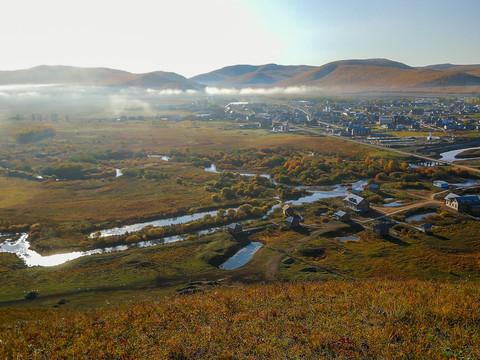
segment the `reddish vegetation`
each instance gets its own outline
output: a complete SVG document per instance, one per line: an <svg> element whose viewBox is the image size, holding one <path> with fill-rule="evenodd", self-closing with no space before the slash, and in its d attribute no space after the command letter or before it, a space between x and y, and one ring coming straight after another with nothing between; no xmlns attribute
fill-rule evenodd
<svg viewBox="0 0 480 360"><path fill-rule="evenodd" d="M446 283L411 281L365 281L361 282L332 282L239 286L210 290L202 294L176 296L159 300L145 301L87 312L37 311L39 320L31 321L16 320L12 313L18 312L18 317L26 316L24 311L12 309L0 312L9 314L0 325L0 358L33 359L61 358L128 359L197 359L330 358L347 359L480 358L478 328L479 316L478 302L480 287L477 283Z"/></svg>

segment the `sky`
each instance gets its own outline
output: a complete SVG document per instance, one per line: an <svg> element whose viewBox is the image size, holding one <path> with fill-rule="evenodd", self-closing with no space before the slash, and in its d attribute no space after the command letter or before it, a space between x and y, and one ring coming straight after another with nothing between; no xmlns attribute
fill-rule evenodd
<svg viewBox="0 0 480 360"><path fill-rule="evenodd" d="M0 17L0 70L14 70L43 65L65 65L87 67L105 67L140 73L155 71L171 71L189 77L231 65L242 64L322 65L331 61L349 59L386 58L413 66L421 66L444 63L463 64L480 64L480 25L477 18L480 13L480 0L218 0L15 0L3 5Z"/></svg>

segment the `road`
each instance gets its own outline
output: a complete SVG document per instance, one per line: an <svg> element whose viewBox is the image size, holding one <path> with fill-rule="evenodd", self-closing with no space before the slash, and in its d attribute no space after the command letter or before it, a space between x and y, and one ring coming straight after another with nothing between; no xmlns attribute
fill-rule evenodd
<svg viewBox="0 0 480 360"><path fill-rule="evenodd" d="M469 171L476 173L480 173L480 169L474 168L469 166L456 164L451 162L445 161L422 155L402 150L396 149L374 144L366 143L362 141L344 137L337 136L330 134L328 134L323 131L311 128L301 127L295 125L291 125L290 128L299 131L309 132L312 133L333 138L344 141L362 145L374 148L385 151L393 152L402 155L410 157L414 157L423 160L425 160L451 166Z"/></svg>

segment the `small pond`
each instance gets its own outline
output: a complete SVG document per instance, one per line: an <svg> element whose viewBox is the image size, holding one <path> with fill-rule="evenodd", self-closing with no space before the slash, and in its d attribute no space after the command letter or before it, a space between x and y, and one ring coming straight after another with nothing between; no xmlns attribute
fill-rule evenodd
<svg viewBox="0 0 480 360"><path fill-rule="evenodd" d="M226 262L219 266L220 269L231 270L239 268L243 266L249 262L257 251L264 245L259 242L253 242L248 245L240 250L234 255L226 261Z"/></svg>
<svg viewBox="0 0 480 360"><path fill-rule="evenodd" d="M359 236L354 234L348 236L338 237L337 239L342 242L351 241L359 241L361 240Z"/></svg>
<svg viewBox="0 0 480 360"><path fill-rule="evenodd" d="M413 215L409 217L408 217L404 220L408 221L412 220L417 221L421 220L429 216L435 215L439 215L438 214L437 212L430 212L426 213Z"/></svg>
<svg viewBox="0 0 480 360"><path fill-rule="evenodd" d="M474 179L470 179L463 183L459 183L451 184L457 187L468 187L480 184L480 180Z"/></svg>
<svg viewBox="0 0 480 360"><path fill-rule="evenodd" d="M403 201L401 200L397 200L395 201L391 201L393 202L386 203L381 206L385 207L399 207L404 205ZM386 198L385 200L387 200Z"/></svg>

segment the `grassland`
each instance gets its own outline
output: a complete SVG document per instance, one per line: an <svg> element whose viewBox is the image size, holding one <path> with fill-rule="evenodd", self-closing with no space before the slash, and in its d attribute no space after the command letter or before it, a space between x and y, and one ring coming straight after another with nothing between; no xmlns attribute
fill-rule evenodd
<svg viewBox="0 0 480 360"><path fill-rule="evenodd" d="M409 201L389 236L376 236L364 220L381 215L375 211L362 217L355 215L360 223L339 223L329 215L344 208L341 199L327 199L295 208L306 220L298 230L285 227L280 207L265 220L252 222L249 227L274 222L277 226L236 238L224 231L199 237L193 236L182 242L83 257L55 267L27 267L15 255L0 253L0 358L216 358L223 359L246 358L447 358L478 358L477 309L475 299L479 296L480 248L477 243L480 225L469 217L448 212L433 196L432 178L462 178L465 174L446 168L407 170L403 158L380 150L335 139L291 134L275 134L260 130L233 130L227 123L178 121L163 128L151 127L148 122L130 121L119 123L87 120L77 123L61 121L51 123L57 135L31 145L17 145L11 135L30 122L7 122L0 136L0 159L5 167L36 175L51 164L72 163L80 158L92 160L102 170L101 174L78 179L37 181L0 175L0 226L12 233L30 229L32 244L45 253L88 249L95 245L87 233L97 229L207 209L228 208L251 202L257 208L275 203L289 183L321 186L370 177L383 187L381 195L365 192L379 210L385 197L393 197ZM229 272L216 267L249 241L259 241L264 245L247 265ZM264 178L241 178L231 172L212 174L201 169L211 161L232 170L269 172L280 184L266 186ZM435 226L433 236L415 230L416 222L405 223L405 217L417 212L437 212L427 220ZM174 149L180 161L166 162L146 154L169 154ZM210 226L227 223L226 214L208 218ZM105 154L120 150L129 156L105 159ZM338 236L357 234L359 241L339 241ZM125 176L104 175L115 168L124 169ZM35 290L39 297L26 301L25 295ZM283 166L272 165L271 160L283 160ZM290 265L281 261L290 258L295 259Z"/></svg>
<svg viewBox="0 0 480 360"><path fill-rule="evenodd" d="M29 309L0 309L0 316L3 320L0 326L0 357L22 359L75 358L109 359L114 358L211 359L290 359L294 358L379 359L474 359L480 357L478 324L479 320L478 301L480 290L479 283L418 281L372 281L338 282L330 281L319 283L304 282L275 284L237 285L206 290L202 293L144 300L87 312L76 311Z"/></svg>

